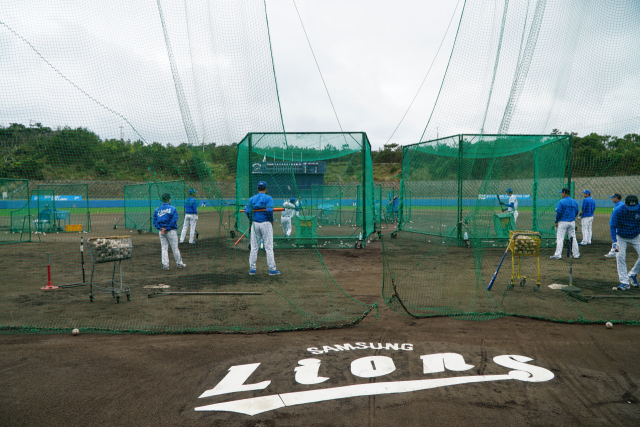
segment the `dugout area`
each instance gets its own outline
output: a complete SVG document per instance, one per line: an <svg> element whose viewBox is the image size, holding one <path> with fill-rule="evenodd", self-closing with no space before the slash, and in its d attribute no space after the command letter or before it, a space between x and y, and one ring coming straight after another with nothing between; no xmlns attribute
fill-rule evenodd
<svg viewBox="0 0 640 427"><path fill-rule="evenodd" d="M325 248L365 247L374 231L380 227L376 214L370 143L365 132L328 133L248 133L238 146L234 233L244 234L250 224L242 210L250 197L256 194L258 181L266 181L268 185L267 194L274 198L274 208L279 208L293 196L299 204L292 222L293 230L288 239L281 225L281 212L274 213L274 246L278 248L320 247Z"/></svg>

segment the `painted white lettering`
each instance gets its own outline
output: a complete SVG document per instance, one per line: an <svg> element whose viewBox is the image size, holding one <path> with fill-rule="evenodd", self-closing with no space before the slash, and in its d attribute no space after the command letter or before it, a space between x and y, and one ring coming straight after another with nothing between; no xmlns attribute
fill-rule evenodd
<svg viewBox="0 0 640 427"><path fill-rule="evenodd" d="M328 353L329 350L334 351L341 351L330 346L323 346L323 351L324 353Z"/></svg>
<svg viewBox="0 0 640 427"><path fill-rule="evenodd" d="M413 345L408 343L403 343L400 348L403 350L408 351L413 351Z"/></svg>
<svg viewBox="0 0 640 427"><path fill-rule="evenodd" d="M357 342L356 344L356 348L359 349L366 349L369 347L365 344L367 343Z"/></svg>
<svg viewBox="0 0 640 427"><path fill-rule="evenodd" d="M311 353L316 355L325 353L323 352L325 351L319 350L319 349L315 347L310 347L312 348L308 348L307 351L311 352Z"/></svg>
<svg viewBox="0 0 640 427"><path fill-rule="evenodd" d="M392 359L386 356L368 356L354 360L351 364L351 371L353 375L364 378L369 378L382 376L394 372L396 368Z"/></svg>
<svg viewBox="0 0 640 427"><path fill-rule="evenodd" d="M269 385L271 381L265 381L253 384L243 384L258 367L260 363L251 364L233 366L229 369L229 373L212 389L206 391L198 398L201 398L229 393L253 390L259 390L264 389Z"/></svg>
<svg viewBox="0 0 640 427"><path fill-rule="evenodd" d="M427 374L429 373L444 372L446 366L446 369L454 371L462 371L474 368L474 366L465 363L463 356L455 353L438 353L440 354L423 355L419 357L423 360L423 373Z"/></svg>
<svg viewBox="0 0 640 427"><path fill-rule="evenodd" d="M321 362L321 360L313 358L309 358L298 361L299 365L303 365L295 368L294 371L296 372L295 379L298 383L307 385L318 384L328 380L328 377L319 377L318 374Z"/></svg>
<svg viewBox="0 0 640 427"><path fill-rule="evenodd" d="M544 368L526 364L525 362L528 362L534 359L528 357L517 355L501 355L493 358L493 361L497 364L504 367L515 369L517 370L508 373L512 378L527 382L539 382L548 381L554 378L554 374L550 371Z"/></svg>
<svg viewBox="0 0 640 427"><path fill-rule="evenodd" d="M375 350L378 349L382 349L383 347L381 343L378 343L376 348L373 343L370 343L370 348Z"/></svg>
<svg viewBox="0 0 640 427"><path fill-rule="evenodd" d="M489 376L468 376L449 378L372 383L287 393L213 404L194 408L198 411L225 411L253 415L287 406L291 406L331 400L362 396L367 396L397 393L404 393L462 384L506 380L513 380L510 375L491 375Z"/></svg>
<svg viewBox="0 0 640 427"><path fill-rule="evenodd" d="M343 345L334 345L335 348L341 351L353 350L357 349L350 344L346 343Z"/></svg>
<svg viewBox="0 0 640 427"><path fill-rule="evenodd" d="M394 344L388 343L387 342L385 349L388 350L392 349L395 350L399 350L399 346L398 343L392 343Z"/></svg>

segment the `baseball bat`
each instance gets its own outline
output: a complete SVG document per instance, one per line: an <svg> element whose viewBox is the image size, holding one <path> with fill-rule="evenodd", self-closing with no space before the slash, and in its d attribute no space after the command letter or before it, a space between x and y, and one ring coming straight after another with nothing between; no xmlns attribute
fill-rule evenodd
<svg viewBox="0 0 640 427"><path fill-rule="evenodd" d="M504 253L499 265L496 270L487 288L488 291L490 291L497 277L497 275L505 258L505 257L508 252L509 248L509 244L508 243L507 248Z"/></svg>
<svg viewBox="0 0 640 427"><path fill-rule="evenodd" d="M499 204L501 207L501 211L503 212L506 210L503 207L504 203L501 200L499 195L497 193L496 196L498 200Z"/></svg>
<svg viewBox="0 0 640 427"><path fill-rule="evenodd" d="M249 227L240 237L235 243L234 246L238 244L241 240L244 237L251 227L250 225Z"/></svg>
<svg viewBox="0 0 640 427"><path fill-rule="evenodd" d="M273 211L283 211L286 209L282 208L273 208ZM255 209L257 210L253 210L253 212L263 212L267 210L265 209ZM243 209L238 212L245 212L245 210Z"/></svg>

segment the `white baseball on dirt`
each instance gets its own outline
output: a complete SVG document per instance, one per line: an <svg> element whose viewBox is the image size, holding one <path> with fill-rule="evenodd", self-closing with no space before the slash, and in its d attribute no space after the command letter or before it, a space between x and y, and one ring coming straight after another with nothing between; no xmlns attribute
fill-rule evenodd
<svg viewBox="0 0 640 427"><path fill-rule="evenodd" d="M606 324L606 328L611 329L613 326L614 325L610 322L607 322Z"/></svg>
<svg viewBox="0 0 640 427"><path fill-rule="evenodd" d="M79 335L80 332L79 329L76 328L72 330L72 334L75 336Z"/></svg>

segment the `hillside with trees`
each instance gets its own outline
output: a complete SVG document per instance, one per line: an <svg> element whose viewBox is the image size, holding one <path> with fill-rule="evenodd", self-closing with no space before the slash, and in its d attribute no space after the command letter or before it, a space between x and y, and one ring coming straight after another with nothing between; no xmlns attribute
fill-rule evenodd
<svg viewBox="0 0 640 427"><path fill-rule="evenodd" d="M28 127L21 124L12 124L7 127L0 127L0 178L18 178L38 180L113 180L142 181L160 176L164 179L183 179L196 180L211 173L220 181L235 181L237 144L223 145L210 144L194 147L187 144L173 145L163 145L156 142L150 144L137 141L110 139L103 140L95 133L85 128L72 129L68 127L53 129L37 124ZM640 175L640 134L630 134L620 137L592 133L583 137L573 134L573 149L572 170L573 176L608 176L614 172L629 175ZM375 181L399 181L402 169L402 147L397 144L386 144L381 150L372 151ZM327 160L327 181L335 181L340 177L347 182L357 179L357 172L338 161ZM616 167L608 168L602 165L613 165L621 163L625 165L623 169Z"/></svg>

